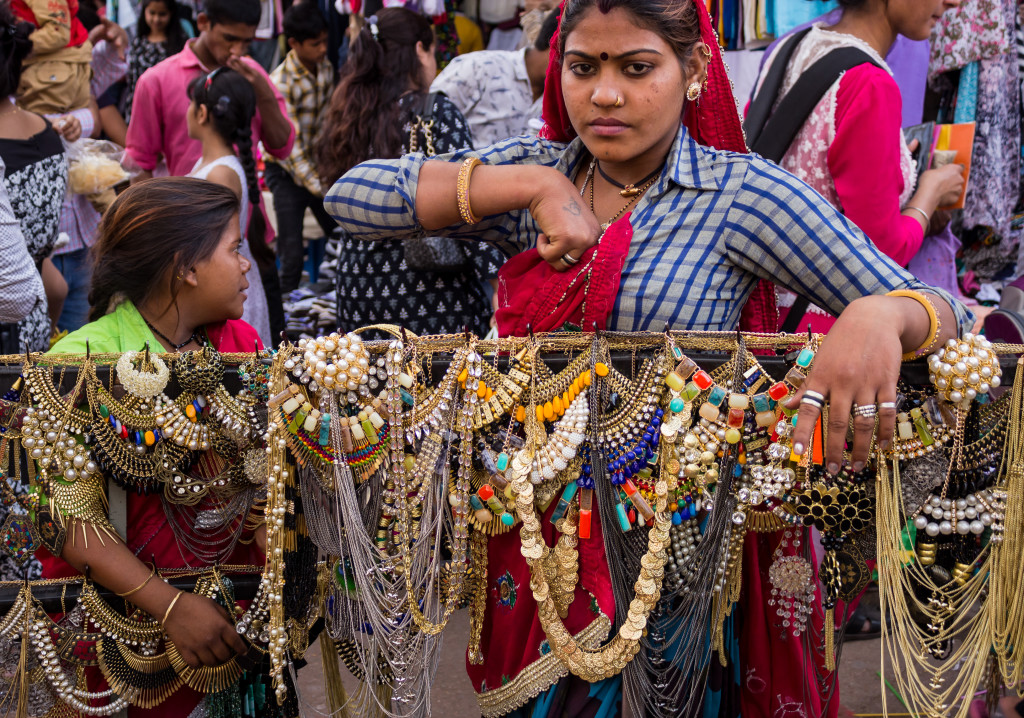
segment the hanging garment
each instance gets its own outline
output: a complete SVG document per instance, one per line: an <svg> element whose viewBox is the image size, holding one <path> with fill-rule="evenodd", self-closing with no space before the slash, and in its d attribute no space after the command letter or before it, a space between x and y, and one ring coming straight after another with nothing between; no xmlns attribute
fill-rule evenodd
<svg viewBox="0 0 1024 718"><path fill-rule="evenodd" d="M1012 46L1012 33L1015 23L1013 16L1006 13L1004 0L964 0L959 8L947 11L938 22L932 34L930 75L934 76L947 71L964 67L972 62L995 57L1010 51Z"/></svg>

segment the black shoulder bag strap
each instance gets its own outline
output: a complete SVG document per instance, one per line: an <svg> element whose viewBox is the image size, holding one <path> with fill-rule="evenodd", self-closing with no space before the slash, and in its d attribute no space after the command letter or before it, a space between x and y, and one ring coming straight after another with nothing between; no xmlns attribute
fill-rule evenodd
<svg viewBox="0 0 1024 718"><path fill-rule="evenodd" d="M806 70L772 112L788 66L797 47L811 29L796 33L778 53L749 109L744 126L749 148L766 159L779 163L816 106L845 71L866 63L879 64L869 55L860 49L847 47L834 50ZM792 334L796 329L811 303L805 298L798 296L779 331Z"/></svg>

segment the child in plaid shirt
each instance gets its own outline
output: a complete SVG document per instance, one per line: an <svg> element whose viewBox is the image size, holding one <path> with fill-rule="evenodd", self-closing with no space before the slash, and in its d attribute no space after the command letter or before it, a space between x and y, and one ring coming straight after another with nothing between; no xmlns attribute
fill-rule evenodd
<svg viewBox="0 0 1024 718"><path fill-rule="evenodd" d="M286 100L287 114L297 130L292 153L285 159L267 158L265 180L272 193L278 224L278 254L281 266L280 280L282 293L297 289L301 278L304 254L302 228L306 208L311 208L322 230L327 234L336 225L323 208L323 189L313 161L315 144L321 124L321 117L328 104L333 85L334 71L327 59L327 23L315 2L301 2L292 6L284 15L284 33L290 50L281 65L270 74L272 80Z"/></svg>

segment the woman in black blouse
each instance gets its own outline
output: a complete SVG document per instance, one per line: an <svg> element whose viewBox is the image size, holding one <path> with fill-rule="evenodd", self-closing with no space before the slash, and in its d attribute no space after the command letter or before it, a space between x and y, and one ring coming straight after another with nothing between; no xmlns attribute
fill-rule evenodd
<svg viewBox="0 0 1024 718"><path fill-rule="evenodd" d="M323 134L317 149L317 167L326 187L358 163L375 158L396 158L410 151L439 154L472 147L466 119L444 95L428 96L427 90L437 71L430 23L419 14L402 8L386 8L368 19L353 44L327 112ZM455 333L466 327L480 335L487 334L491 312L483 282L494 278L505 258L498 250L473 243L431 239L394 243L378 243L355 240L343 234L337 281L339 326L343 331L375 323L397 324L417 334Z"/></svg>

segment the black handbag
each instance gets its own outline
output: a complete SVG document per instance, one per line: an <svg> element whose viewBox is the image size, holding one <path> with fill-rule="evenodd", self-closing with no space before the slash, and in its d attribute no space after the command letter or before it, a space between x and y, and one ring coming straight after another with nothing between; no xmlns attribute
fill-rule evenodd
<svg viewBox="0 0 1024 718"><path fill-rule="evenodd" d="M878 65L872 57L860 49L849 47L833 50L805 71L773 111L789 64L796 49L812 28L808 28L794 34L780 49L748 111L744 128L750 150L775 163L780 162L812 112L824 96L845 71L865 63ZM779 331L792 334L797 329L810 304L808 299L798 295Z"/></svg>
<svg viewBox="0 0 1024 718"><path fill-rule="evenodd" d="M409 269L417 271L446 272L452 273L463 272L469 259L460 240L442 237L425 237L405 240L403 245L405 261ZM410 134L409 151L416 152L418 145L418 135L423 134L426 156L434 156L432 128L434 123L433 110L435 99L438 93L428 93L420 113L414 117Z"/></svg>

